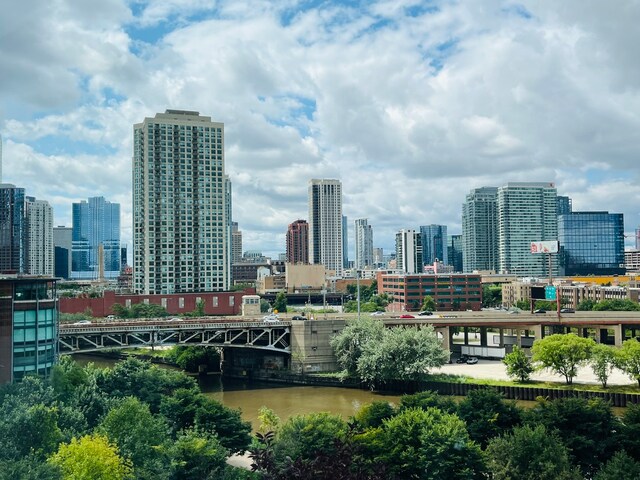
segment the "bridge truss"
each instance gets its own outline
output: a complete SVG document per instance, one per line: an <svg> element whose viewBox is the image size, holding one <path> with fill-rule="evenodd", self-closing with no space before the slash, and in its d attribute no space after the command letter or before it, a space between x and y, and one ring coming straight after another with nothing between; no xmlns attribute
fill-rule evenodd
<svg viewBox="0 0 640 480"><path fill-rule="evenodd" d="M287 353L291 353L290 325L286 323L266 324L259 322L210 323L180 321L165 321L163 322L132 322L119 324L61 325L59 329L59 354L82 353L108 349L118 349L142 347L155 347L179 345L195 345L225 347L248 348Z"/></svg>

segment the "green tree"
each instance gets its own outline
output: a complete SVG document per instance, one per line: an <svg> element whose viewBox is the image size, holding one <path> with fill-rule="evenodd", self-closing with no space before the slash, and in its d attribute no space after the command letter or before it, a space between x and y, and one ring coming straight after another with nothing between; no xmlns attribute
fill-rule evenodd
<svg viewBox="0 0 640 480"><path fill-rule="evenodd" d="M485 447L491 439L508 432L521 423L521 410L512 402L505 401L503 395L493 390L484 388L476 390L472 390L459 402L457 415L466 422L470 438L474 441Z"/></svg>
<svg viewBox="0 0 640 480"><path fill-rule="evenodd" d="M486 450L487 466L493 480L579 480L583 478L571 464L567 450L556 434L547 430L542 424L538 426L524 426L514 428L513 432L491 440Z"/></svg>
<svg viewBox="0 0 640 480"><path fill-rule="evenodd" d="M424 380L428 374L429 369L441 366L448 362L450 353L444 349L432 326L420 327L422 328L407 328L397 327L385 330L380 342L369 342L365 344L357 364L357 373L362 380L372 385L392 380L404 380L415 381Z"/></svg>
<svg viewBox="0 0 640 480"><path fill-rule="evenodd" d="M201 431L215 434L222 445L233 453L239 453L245 451L249 445L251 440L250 436L251 426L248 422L243 421L238 411L226 407L219 402L204 395L196 388L179 389L169 395L163 397L160 411L168 421L174 432L196 427Z"/></svg>
<svg viewBox="0 0 640 480"><path fill-rule="evenodd" d="M273 410L265 406L261 406L258 412L258 420L261 422L257 430L263 433L266 433L270 431L276 431L281 423L280 419Z"/></svg>
<svg viewBox="0 0 640 480"><path fill-rule="evenodd" d="M622 346L617 352L617 367L629 376L632 380L636 380L640 387L640 342L633 338L623 342Z"/></svg>
<svg viewBox="0 0 640 480"><path fill-rule="evenodd" d="M435 480L446 479L476 479L484 478L484 464L479 446L470 440L463 421L455 415L446 413L434 408L424 409L408 409L384 421L382 428L367 441L371 442L378 435L378 442L382 449L376 458L386 464L394 478L431 479Z"/></svg>
<svg viewBox="0 0 640 480"><path fill-rule="evenodd" d="M595 344L591 353L590 363L592 370L604 388L606 388L608 379L616 364L617 360L617 353L615 348L611 346L603 344Z"/></svg>
<svg viewBox="0 0 640 480"><path fill-rule="evenodd" d="M377 343L381 341L385 331L383 323L373 318L364 316L360 319L349 322L344 329L330 340L330 344L337 358L338 365L345 370L348 374L355 375L357 371L358 362L362 354L364 346L371 342Z"/></svg>
<svg viewBox="0 0 640 480"><path fill-rule="evenodd" d="M533 357L533 361L538 363L542 368L547 368L557 374L564 376L566 383L571 384L577 373L577 369L588 361L595 342L589 338L583 338L573 334L555 334L535 341L532 348Z"/></svg>
<svg viewBox="0 0 640 480"><path fill-rule="evenodd" d="M335 452L335 440L344 439L348 430L346 422L339 416L322 412L305 415L293 416L281 425L276 434L274 445L274 453L277 463L284 465L286 458L289 457L294 460L299 458L305 461L311 460L321 453L330 455Z"/></svg>
<svg viewBox="0 0 640 480"><path fill-rule="evenodd" d="M52 464L42 460L34 455L31 455L13 460L0 460L0 480L62 480L62 473L58 467Z"/></svg>
<svg viewBox="0 0 640 480"><path fill-rule="evenodd" d="M638 461L640 461L640 404L631 404L624 409L624 413L621 418L620 439L620 446L633 458Z"/></svg>
<svg viewBox="0 0 640 480"><path fill-rule="evenodd" d="M593 310L596 303L594 300L589 299L585 299L578 304L576 309L580 311L591 311Z"/></svg>
<svg viewBox="0 0 640 480"><path fill-rule="evenodd" d="M74 480L123 480L131 477L132 471L130 463L119 456L117 447L109 443L106 437L99 435L87 435L77 439L73 438L69 444L61 444L57 452L50 457L49 461L60 468L63 474L63 479Z"/></svg>
<svg viewBox="0 0 640 480"><path fill-rule="evenodd" d="M215 435L193 429L189 429L179 433L175 442L168 448L167 453L171 459L171 480L189 480L196 479L215 480L223 477L223 473L226 468L227 451L218 440Z"/></svg>
<svg viewBox="0 0 640 480"><path fill-rule="evenodd" d="M619 434L621 427L620 422L613 413L609 403L599 398L589 399L575 397L559 399L554 401L540 400L535 407L525 411L525 423L532 426L542 425L549 431L555 431L568 450L573 463L580 467L581 471L587 478L591 478L619 447Z"/></svg>
<svg viewBox="0 0 640 480"><path fill-rule="evenodd" d="M457 403L449 397L440 395L436 392L428 390L409 395L402 395L398 409L400 411L412 408L419 408L426 410L429 408L436 408L447 413L457 413Z"/></svg>
<svg viewBox="0 0 640 480"><path fill-rule="evenodd" d="M500 306L502 303L502 286L497 284L484 284L483 287L482 306L486 308Z"/></svg>
<svg viewBox="0 0 640 480"><path fill-rule="evenodd" d="M278 292L275 298L273 306L273 310L279 312L286 313L287 311L287 298L286 293L282 292Z"/></svg>
<svg viewBox="0 0 640 480"><path fill-rule="evenodd" d="M423 300L422 307L421 307L423 311L435 311L436 309L436 305L435 301L432 296L426 295Z"/></svg>
<svg viewBox="0 0 640 480"><path fill-rule="evenodd" d="M220 362L220 352L215 347L197 346L176 346L171 349L167 355L167 360L171 361L185 371L194 373L199 371L199 366L204 365L209 370L219 371Z"/></svg>
<svg viewBox="0 0 640 480"><path fill-rule="evenodd" d="M533 373L535 369L530 359L521 347L514 345L512 352L506 355L502 362L506 365L506 372L509 377L518 379L521 382L528 382L532 373Z"/></svg>
<svg viewBox="0 0 640 480"><path fill-rule="evenodd" d="M353 418L357 425L362 429L376 428L382 425L384 420L392 417L396 413L394 407L389 402L383 401L376 401L362 406L358 411Z"/></svg>
<svg viewBox="0 0 640 480"><path fill-rule="evenodd" d="M604 300L597 302L593 308L594 311L640 311L640 304L629 299L611 299L609 300Z"/></svg>
<svg viewBox="0 0 640 480"><path fill-rule="evenodd" d="M517 308L518 308L525 311L529 311L530 309L530 301L528 300L518 300L515 305L516 307Z"/></svg>
<svg viewBox="0 0 640 480"><path fill-rule="evenodd" d="M602 468L595 476L593 480L636 480L640 478L640 463L636 461L623 451L618 451Z"/></svg>
<svg viewBox="0 0 640 480"><path fill-rule="evenodd" d="M152 416L148 406L135 398L130 397L118 401L115 407L109 411L97 430L103 434L117 446L121 455L131 461L137 478L142 479L159 479L167 471L168 459L162 455L161 447L168 439L168 428L163 419Z"/></svg>

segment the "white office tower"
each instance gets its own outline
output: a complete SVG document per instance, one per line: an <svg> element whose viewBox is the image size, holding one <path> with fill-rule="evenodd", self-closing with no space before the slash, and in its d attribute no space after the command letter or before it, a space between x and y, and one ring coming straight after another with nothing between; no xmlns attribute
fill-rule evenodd
<svg viewBox="0 0 640 480"><path fill-rule="evenodd" d="M497 205L498 187L484 187L471 190L467 196L462 208L462 241L463 271L469 273L476 271L490 271L497 272L499 267L498 230L498 210Z"/></svg>
<svg viewBox="0 0 640 480"><path fill-rule="evenodd" d="M53 276L54 272L54 254L55 250L53 238L53 209L47 201L40 200L36 200L32 197L27 197L25 204L26 209L27 229L27 269L29 274L34 275Z"/></svg>
<svg viewBox="0 0 640 480"><path fill-rule="evenodd" d="M531 254L531 242L540 241L558 241L557 204L557 191L553 183L544 183L524 182L522 183L507 183L504 187L499 187L497 195L498 205L499 273L507 273L519 276L538 276L543 277L549 275L548 256L543 254ZM552 254L551 275L557 276L557 255Z"/></svg>
<svg viewBox="0 0 640 480"><path fill-rule="evenodd" d="M355 219L355 268L358 269L370 268L374 266L373 251L373 237L372 226L368 224L368 219Z"/></svg>
<svg viewBox="0 0 640 480"><path fill-rule="evenodd" d="M413 230L403 230L396 234L396 268L404 273L414 274L423 272L423 267L421 237L420 233Z"/></svg>
<svg viewBox="0 0 640 480"><path fill-rule="evenodd" d="M323 264L326 270L334 272L337 277L341 277L343 273L343 250L342 193L340 180L331 179L312 179L309 183L308 195L309 201L309 259L311 264Z"/></svg>
<svg viewBox="0 0 640 480"><path fill-rule="evenodd" d="M230 228L227 205L230 196L225 192L229 185L225 176L224 147L224 125L192 111L168 110L134 126L133 189L134 291L145 294L166 294L188 292L222 291L229 288Z"/></svg>

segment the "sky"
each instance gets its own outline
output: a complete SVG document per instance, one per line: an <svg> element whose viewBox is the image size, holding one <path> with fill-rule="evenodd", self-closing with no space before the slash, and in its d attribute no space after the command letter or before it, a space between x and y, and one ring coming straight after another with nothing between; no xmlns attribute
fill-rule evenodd
<svg viewBox="0 0 640 480"><path fill-rule="evenodd" d="M374 245L392 251L396 231L432 224L446 224L450 233L461 233L461 206L470 189L522 181L555 182L559 194L572 197L574 211L604 210L625 215L626 246L633 246L633 232L640 224L640 20L640 0L618 0L614 3L591 0L484 1L156 0L26 0L4 3L0 23L0 131L3 141L3 181L25 188L27 194L52 203L56 225L71 226L71 204L97 195L121 204L122 241L132 249L131 168L133 125L168 109L194 110L225 124L226 168L233 185L233 216L243 234L243 249L274 255L285 251L285 233L289 222L308 218L307 189L310 178L338 178L343 183L343 212L349 219L351 259L353 255L353 220L366 217L373 227Z"/></svg>

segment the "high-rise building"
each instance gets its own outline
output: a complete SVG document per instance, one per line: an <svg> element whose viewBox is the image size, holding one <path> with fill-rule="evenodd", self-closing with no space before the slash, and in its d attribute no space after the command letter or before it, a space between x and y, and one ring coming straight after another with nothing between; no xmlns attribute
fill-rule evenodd
<svg viewBox="0 0 640 480"><path fill-rule="evenodd" d="M358 269L370 268L374 266L373 251L373 235L372 226L368 224L368 219L355 219L355 268Z"/></svg>
<svg viewBox="0 0 640 480"><path fill-rule="evenodd" d="M335 272L335 276L342 277L344 260L343 255L343 241L342 190L341 181L333 179L312 179L309 183L308 195L309 201L309 254L311 263L324 265L325 269Z"/></svg>
<svg viewBox="0 0 640 480"><path fill-rule="evenodd" d="M232 264L235 263L240 262L242 258L243 248L243 240L242 231L240 231L237 222L232 222L232 234L231 243L232 259L231 257Z"/></svg>
<svg viewBox="0 0 640 480"><path fill-rule="evenodd" d="M309 264L309 225L306 220L299 219L290 224L289 224L286 237L286 262L294 264Z"/></svg>
<svg viewBox="0 0 640 480"><path fill-rule="evenodd" d="M420 231L422 248L423 260L423 265L432 265L437 261L441 262L445 265L449 264L448 260L447 241L447 227L443 225L434 225L420 226Z"/></svg>
<svg viewBox="0 0 640 480"><path fill-rule="evenodd" d="M72 204L72 270L71 279L116 279L120 273L120 204L107 201L104 197L92 197L87 200Z"/></svg>
<svg viewBox="0 0 640 480"><path fill-rule="evenodd" d="M348 256L348 221L347 216L342 215L342 251L343 259L342 264L344 269L348 269L350 264Z"/></svg>
<svg viewBox="0 0 640 480"><path fill-rule="evenodd" d="M448 235L448 259L449 265L453 266L453 271L460 274L463 270L463 264L462 235Z"/></svg>
<svg viewBox="0 0 640 480"><path fill-rule="evenodd" d="M25 190L12 184L0 184L0 272L11 273L27 273L27 252L28 244L26 219Z"/></svg>
<svg viewBox="0 0 640 480"><path fill-rule="evenodd" d="M551 273L549 269L547 255L531 253L531 242L542 241L557 241L558 237L557 206L557 192L554 183L519 182L517 183L508 183L498 189L498 209L499 273L507 273L522 276L538 276L557 275L557 254L551 254Z"/></svg>
<svg viewBox="0 0 640 480"><path fill-rule="evenodd" d="M412 230L403 230L396 234L396 268L402 272L411 274L422 273L423 269L421 234Z"/></svg>
<svg viewBox="0 0 640 480"><path fill-rule="evenodd" d="M566 196L557 196L557 215L564 215L572 213L572 201L570 197Z"/></svg>
<svg viewBox="0 0 640 480"><path fill-rule="evenodd" d="M228 285L233 284L232 270L233 256L234 252L233 247L233 236L234 232L233 228L232 209L232 184L229 176L225 174L224 181L224 197L225 219L225 230L227 234L227 239L226 244L228 247L226 251L226 271L229 272ZM240 242L242 240L241 235L242 235L240 231ZM242 250L242 246L240 246L240 251Z"/></svg>
<svg viewBox="0 0 640 480"><path fill-rule="evenodd" d="M616 275L625 273L624 238L624 225L623 214L614 214L606 212L573 212L558 216L558 239L560 247L560 274L569 276L574 275Z"/></svg>
<svg viewBox="0 0 640 480"><path fill-rule="evenodd" d="M462 210L462 238L463 272L486 271L497 271L499 254L498 245L497 187L484 187L472 190L466 197Z"/></svg>
<svg viewBox="0 0 640 480"><path fill-rule="evenodd" d="M373 249L373 259L375 267L378 268L384 266L384 253L383 248L377 247Z"/></svg>
<svg viewBox="0 0 640 480"><path fill-rule="evenodd" d="M224 146L224 124L193 111L167 110L134 126L133 184L134 290L139 293L152 294L165 294L187 292L221 291L229 288L231 275L229 267L230 232L228 182L225 175Z"/></svg>
<svg viewBox="0 0 640 480"><path fill-rule="evenodd" d="M2 152L2 137L0 134L0 184L2 184L2 159L3 161Z"/></svg>
<svg viewBox="0 0 640 480"><path fill-rule="evenodd" d="M54 272L54 258L53 223L53 210L47 201L37 200L32 197L28 197L25 204L26 210L27 238L27 271L30 275L53 276Z"/></svg>
<svg viewBox="0 0 640 480"><path fill-rule="evenodd" d="M63 226L53 227L54 257L54 275L59 278L68 279L71 277L72 267L72 228Z"/></svg>
<svg viewBox="0 0 640 480"><path fill-rule="evenodd" d="M640 250L640 227L638 227L635 232L635 246L636 250Z"/></svg>

